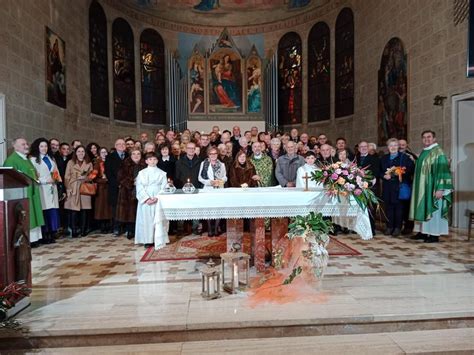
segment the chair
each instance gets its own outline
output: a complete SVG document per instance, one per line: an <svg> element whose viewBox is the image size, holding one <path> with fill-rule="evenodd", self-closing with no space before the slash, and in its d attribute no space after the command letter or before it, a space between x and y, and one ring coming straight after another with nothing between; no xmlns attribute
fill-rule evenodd
<svg viewBox="0 0 474 355"><path fill-rule="evenodd" d="M470 241L472 226L474 223L474 211L472 210L467 210L468 218L469 216L468 223L468 239L466 240Z"/></svg>

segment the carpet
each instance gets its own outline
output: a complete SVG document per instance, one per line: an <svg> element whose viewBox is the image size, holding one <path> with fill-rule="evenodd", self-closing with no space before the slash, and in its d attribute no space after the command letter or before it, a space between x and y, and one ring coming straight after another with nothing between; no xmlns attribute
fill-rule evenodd
<svg viewBox="0 0 474 355"><path fill-rule="evenodd" d="M226 235L215 237L188 235L158 250L154 250L154 247L148 248L140 261L142 262L163 261L192 260L215 258L219 258L221 254L226 252ZM361 253L337 239L332 237L328 247L329 256L352 256L361 255ZM250 235L246 233L243 240L243 252L250 254L251 246L251 240ZM271 239L267 235L266 242L267 255L269 258L271 247Z"/></svg>

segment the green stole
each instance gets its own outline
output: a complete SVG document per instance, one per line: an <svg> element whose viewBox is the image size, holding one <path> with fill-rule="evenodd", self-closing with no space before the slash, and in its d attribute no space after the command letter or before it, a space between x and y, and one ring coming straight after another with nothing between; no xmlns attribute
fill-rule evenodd
<svg viewBox="0 0 474 355"><path fill-rule="evenodd" d="M30 230L41 226L45 224L43 214L41 202L40 191L38 185L32 182L27 188L27 194L29 201L29 216ZM30 177L35 180L37 180L37 175L36 170L30 160L26 159L26 160L16 152L14 152L5 160L4 165L6 167L12 167Z"/></svg>
<svg viewBox="0 0 474 355"><path fill-rule="evenodd" d="M410 209L409 219L416 221L423 222L430 220L434 212L438 210L440 206L439 204L443 199L441 214L443 218L448 219L448 212L452 202L452 192L453 188L452 177L449 169L449 165L445 155L440 147L437 145L428 150L423 150L416 162ZM435 198L434 193L439 190L451 190L451 193L444 195L439 201Z"/></svg>
<svg viewBox="0 0 474 355"><path fill-rule="evenodd" d="M274 185L274 178L273 180L274 172L273 163L272 159L268 156L262 152L262 157L259 159L255 159L253 155L250 159L254 166L255 166L256 172L261 178L259 186L262 187L268 187Z"/></svg>

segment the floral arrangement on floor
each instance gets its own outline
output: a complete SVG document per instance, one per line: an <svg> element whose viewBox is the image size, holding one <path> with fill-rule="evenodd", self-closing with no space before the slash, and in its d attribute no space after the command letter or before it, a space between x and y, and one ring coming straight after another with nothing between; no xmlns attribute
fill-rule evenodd
<svg viewBox="0 0 474 355"><path fill-rule="evenodd" d="M321 213L310 212L307 216L298 216L292 219L288 227L289 231L287 235L290 240L297 238L302 238L309 248L302 250L301 256L309 261L312 266L314 276L320 278L324 273L328 263L329 256L326 248L330 240L329 233L333 231L333 225L331 219L325 219ZM293 271L283 283L284 284L290 284L302 271L301 265L293 269Z"/></svg>
<svg viewBox="0 0 474 355"><path fill-rule="evenodd" d="M365 211L369 205L378 205L378 199L375 194L370 188L375 183L375 179L371 171L365 168L359 168L355 162L346 163L344 162L336 162L336 163L320 166L321 170L317 170L312 173L311 179L323 185L328 195L335 197L340 201L341 196L346 197L352 196L361 208Z"/></svg>
<svg viewBox="0 0 474 355"><path fill-rule="evenodd" d="M31 289L27 287L25 281L17 281L19 282L14 282L4 288L0 293L0 328L19 328L19 323L15 321L7 320L7 314L8 310L14 307L16 303L24 297L28 297L31 293Z"/></svg>

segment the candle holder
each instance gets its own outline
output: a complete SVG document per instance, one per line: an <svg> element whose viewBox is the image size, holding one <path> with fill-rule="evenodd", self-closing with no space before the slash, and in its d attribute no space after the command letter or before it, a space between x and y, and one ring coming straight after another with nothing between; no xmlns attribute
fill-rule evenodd
<svg viewBox="0 0 474 355"><path fill-rule="evenodd" d="M223 289L229 293L234 294L244 290L249 286L249 266L250 256L242 252L232 252L228 253L224 253L220 255L221 259L222 271L222 279Z"/></svg>
<svg viewBox="0 0 474 355"><path fill-rule="evenodd" d="M209 300L214 299L221 297L220 290L220 282L221 272L218 267L215 266L215 264L211 258L206 264L200 271L202 280L202 289L201 296L205 299Z"/></svg>
<svg viewBox="0 0 474 355"><path fill-rule="evenodd" d="M163 192L169 194L173 194L176 190L176 188L172 182L171 179L168 179L168 181L164 188L163 187Z"/></svg>
<svg viewBox="0 0 474 355"><path fill-rule="evenodd" d="M189 180L188 178L187 183L185 183L182 189L183 192L186 193L190 194L194 193L196 189L192 183L190 182L190 178Z"/></svg>

